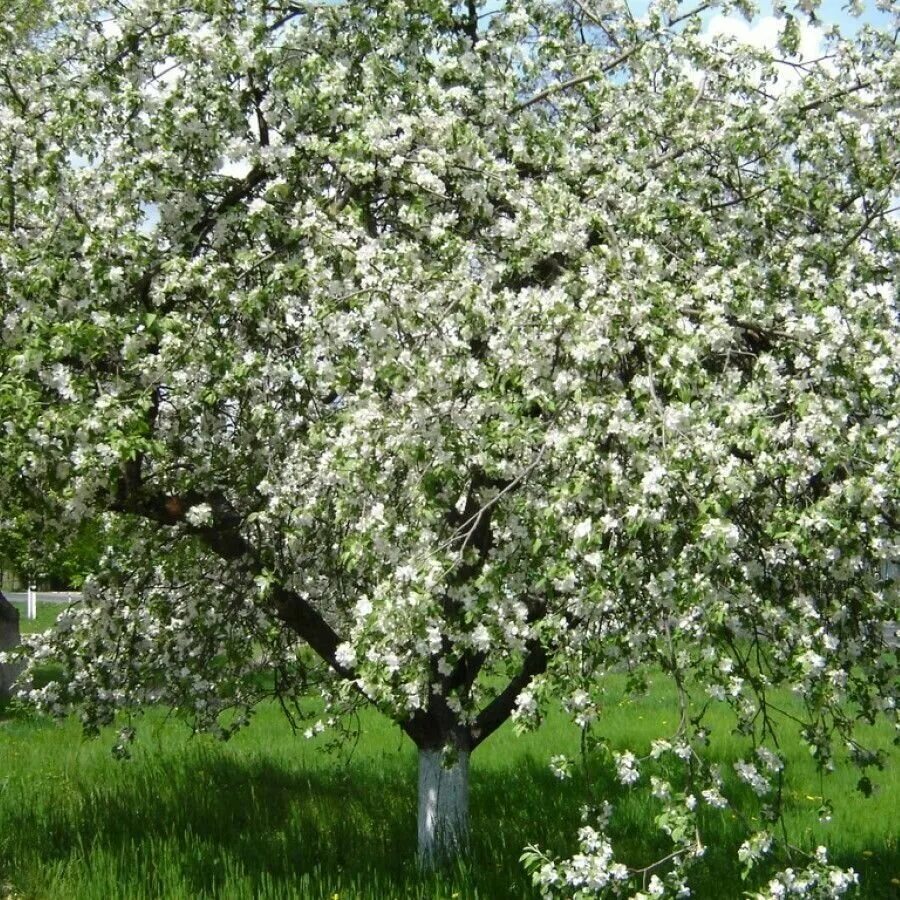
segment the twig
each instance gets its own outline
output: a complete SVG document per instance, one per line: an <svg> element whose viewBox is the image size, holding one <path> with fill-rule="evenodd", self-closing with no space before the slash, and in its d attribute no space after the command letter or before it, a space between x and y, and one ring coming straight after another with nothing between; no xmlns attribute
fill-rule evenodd
<svg viewBox="0 0 900 900"><path fill-rule="evenodd" d="M611 42L618 48L621 46L620 42L610 30L606 26L600 18L596 15L580 0L573 0L576 6L580 9L584 16L600 28Z"/></svg>
<svg viewBox="0 0 900 900"><path fill-rule="evenodd" d="M644 45L638 44L624 51L596 72L571 78L566 81L552 85L527 100L522 102L511 109L511 114L516 114L544 100L553 95L583 83L591 81L613 70L626 61Z"/></svg>

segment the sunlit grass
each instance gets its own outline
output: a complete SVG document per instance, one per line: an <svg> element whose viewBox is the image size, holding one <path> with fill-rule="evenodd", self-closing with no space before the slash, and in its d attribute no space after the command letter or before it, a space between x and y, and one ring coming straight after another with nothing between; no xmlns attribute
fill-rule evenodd
<svg viewBox="0 0 900 900"><path fill-rule="evenodd" d="M475 753L472 769L473 842L468 860L454 869L425 876L415 866L415 750L397 727L373 712L362 715L363 738L351 757L321 753L321 742L294 735L276 705L264 705L248 728L226 744L194 736L162 710L150 710L142 719L133 759L120 763L111 758L112 732L94 741L83 740L76 720L56 724L19 713L0 714L0 886L29 898L333 898L512 898L536 896L517 860L525 844L535 842L556 853L572 852L580 805L590 798L587 776L579 767L571 781L556 781L546 766L551 754L578 756L580 733L560 714L550 715L538 732L517 738L507 726ZM900 788L895 770L876 773L877 791L867 800L854 789L859 772L840 769L823 783L837 810L828 825L816 819L822 788L809 754L792 735L783 748L789 758L788 823L805 847L826 842L838 864L852 865L861 875L863 897L896 898L900 885L897 814ZM634 700L624 694L624 679L610 679L601 730L614 747L648 748L650 740L676 727L674 693L662 680L655 679L648 694ZM591 766L594 800L609 798L616 804L615 842L629 863L647 862L663 847L651 824L659 807L645 790L628 792L616 785L607 766ZM699 898L738 898L751 886L741 882L734 852L742 837L732 813L711 811L707 817L709 849L694 877ZM734 760L750 753L744 740L733 734L726 710L711 712L712 752L729 771ZM866 737L887 748L891 735L886 727L867 730ZM739 790L746 815L756 816L755 800Z"/></svg>
<svg viewBox="0 0 900 900"><path fill-rule="evenodd" d="M65 606L55 603L39 602L36 607L36 617L33 621L26 617L26 604L19 601L11 601L13 606L20 612L20 632L25 634L43 631L52 626L60 612Z"/></svg>

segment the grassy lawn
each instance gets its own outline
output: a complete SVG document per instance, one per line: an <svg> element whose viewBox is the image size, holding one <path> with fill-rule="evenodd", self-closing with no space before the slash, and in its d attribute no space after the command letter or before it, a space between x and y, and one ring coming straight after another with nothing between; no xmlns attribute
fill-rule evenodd
<svg viewBox="0 0 900 900"><path fill-rule="evenodd" d="M261 707L252 725L227 744L189 734L161 710L150 710L142 720L134 758L122 763L111 759L112 733L84 742L76 720L56 724L18 713L0 713L0 891L28 898L335 898L485 898L491 900L536 896L517 860L525 843L536 842L555 852L572 852L579 808L587 797L584 775L560 783L545 765L551 753L577 754L579 735L562 715L552 715L538 732L518 739L507 726L472 757L473 844L468 862L449 872L423 877L412 860L415 837L415 752L399 730L375 713L363 716L364 737L350 758L321 753L321 742L295 737L276 706ZM821 787L807 752L796 742L785 749L793 759L788 820L805 846L828 843L838 864L852 865L861 875L863 897L897 898L900 888L897 810L900 806L900 781L895 770L878 773L876 794L867 800L853 789L859 773L839 772L824 783L837 811L829 824L818 823ZM622 680L611 679L603 731L616 746L644 746L674 723L673 693L660 682L638 701L625 698ZM616 803L617 841L628 863L648 862L661 847L650 824L658 806L646 792L624 792L602 766L593 774L596 790ZM740 838L731 812L709 811L710 845L695 879L697 896L715 900L741 897L748 885L741 883L734 857ZM723 713L712 715L713 753L726 764L749 753ZM891 734L887 726L868 734L887 747Z"/></svg>
<svg viewBox="0 0 900 900"><path fill-rule="evenodd" d="M53 604L45 602L37 604L37 618L33 620L26 619L26 603L18 601L11 601L12 605L20 612L20 630L23 634L46 630L55 622L58 615L65 607L61 604Z"/></svg>

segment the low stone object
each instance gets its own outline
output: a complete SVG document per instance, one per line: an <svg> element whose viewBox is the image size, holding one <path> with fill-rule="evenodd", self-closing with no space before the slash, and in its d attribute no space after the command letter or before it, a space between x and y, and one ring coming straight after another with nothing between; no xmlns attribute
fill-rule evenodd
<svg viewBox="0 0 900 900"><path fill-rule="evenodd" d="M0 591L0 652L11 650L18 646L21 642L21 636L19 624L19 612ZM9 699L13 685L21 670L21 664L0 664L0 702Z"/></svg>

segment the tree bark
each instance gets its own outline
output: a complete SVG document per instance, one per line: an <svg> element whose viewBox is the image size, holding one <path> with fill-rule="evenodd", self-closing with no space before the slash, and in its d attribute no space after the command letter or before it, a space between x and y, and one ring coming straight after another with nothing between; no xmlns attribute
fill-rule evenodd
<svg viewBox="0 0 900 900"><path fill-rule="evenodd" d="M429 869L457 856L468 841L469 793L469 751L453 750L446 766L442 750L419 748L418 800L418 855L420 864Z"/></svg>
<svg viewBox="0 0 900 900"><path fill-rule="evenodd" d="M13 649L21 643L21 637L19 623L19 612L0 591L0 652ZM5 701L10 697L13 684L21 671L21 666L10 664L0 664L0 701Z"/></svg>

